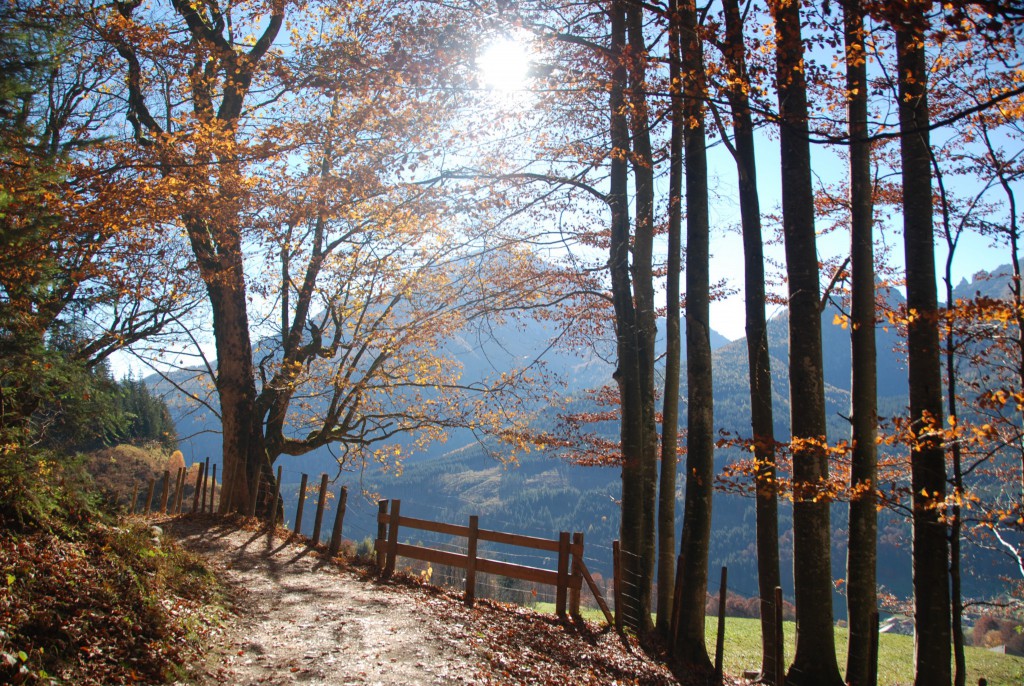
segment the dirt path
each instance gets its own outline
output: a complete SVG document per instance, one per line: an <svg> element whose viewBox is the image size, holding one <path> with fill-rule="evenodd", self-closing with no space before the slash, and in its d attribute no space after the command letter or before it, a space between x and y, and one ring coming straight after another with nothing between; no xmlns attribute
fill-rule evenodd
<svg viewBox="0 0 1024 686"><path fill-rule="evenodd" d="M158 522L167 532L193 551L200 552L235 590L236 612L216 654L210 655L199 677L204 684L323 684L362 684L383 686L476 683L487 670L484 661L475 656L465 628L445 613L443 602L398 586L382 587L353 571L327 563L304 544L289 544L278 538L271 542L265 532L248 531L186 519Z"/></svg>

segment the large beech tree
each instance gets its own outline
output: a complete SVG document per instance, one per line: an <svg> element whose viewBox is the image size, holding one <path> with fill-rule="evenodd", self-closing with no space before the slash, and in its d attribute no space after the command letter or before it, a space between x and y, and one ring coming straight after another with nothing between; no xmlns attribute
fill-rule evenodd
<svg viewBox="0 0 1024 686"><path fill-rule="evenodd" d="M132 153L140 165L154 170L151 193L171 199L177 213L174 221L193 252L208 302L217 362L205 365L215 381L223 444L226 503L242 513L255 509L260 479L271 481L271 463L281 454L300 455L326 445L338 446L345 457L386 460L453 427L516 436L516 406L510 390L529 382L526 375L514 372L465 383L442 342L473 318L530 301L515 274L531 257L513 248L497 249L502 240L456 220L461 200L440 195L435 155L459 106L457 90L434 88L442 75L454 84L464 74L473 40L440 10L425 5L410 13L398 6L369 3L340 8L324 3L195 3L173 0L166 6L124 1L85 13L93 30L119 54Z"/></svg>
<svg viewBox="0 0 1024 686"><path fill-rule="evenodd" d="M819 274L814 225L814 210L809 141L807 92L799 0L779 0L772 4L776 36L776 70L780 126L782 204L789 302L789 358L793 480L794 579L798 626L796 653L786 679L793 684L823 686L843 684L836 661L832 605L831 534L828 498L821 491L829 478L819 298Z"/></svg>

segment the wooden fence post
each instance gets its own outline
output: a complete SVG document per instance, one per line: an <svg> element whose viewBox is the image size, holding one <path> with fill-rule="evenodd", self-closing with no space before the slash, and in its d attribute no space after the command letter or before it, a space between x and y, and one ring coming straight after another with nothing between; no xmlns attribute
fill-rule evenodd
<svg viewBox="0 0 1024 686"><path fill-rule="evenodd" d="M200 512L203 513L206 511L206 502L207 488L210 472L210 458L206 456L204 464L201 493L200 496Z"/></svg>
<svg viewBox="0 0 1024 686"><path fill-rule="evenodd" d="M725 631L725 617L727 602L727 567L723 566L721 572L717 634L715 658L715 684L722 686L724 677L723 670L724 645Z"/></svg>
<svg viewBox="0 0 1024 686"><path fill-rule="evenodd" d="M569 533L564 531L559 533L559 553L557 571L557 577L558 581L556 591L556 613L559 618L565 619L566 615L567 595L569 575L569 565L570 537Z"/></svg>
<svg viewBox="0 0 1024 686"><path fill-rule="evenodd" d="M169 496L170 480L170 470L164 470L163 483L162 489L160 510L164 515L167 511L167 508Z"/></svg>
<svg viewBox="0 0 1024 686"><path fill-rule="evenodd" d="M209 510L210 514L215 513L214 505L216 496L217 472L218 465L214 463L212 470L212 478L210 482L210 493Z"/></svg>
<svg viewBox="0 0 1024 686"><path fill-rule="evenodd" d="M329 556L333 557L339 554L342 537L342 531L347 499L347 486L342 486L339 492L337 509L336 510L329 548Z"/></svg>
<svg viewBox="0 0 1024 686"><path fill-rule="evenodd" d="M467 541L467 566L466 570L464 602L468 607L472 607L475 601L476 577L476 566L478 550L478 541L479 523L477 514L469 517L469 531Z"/></svg>
<svg viewBox="0 0 1024 686"><path fill-rule="evenodd" d="M308 475L303 472L301 479L296 512L296 519L294 527L294 533L299 534L300 532L303 515Z"/></svg>
<svg viewBox="0 0 1024 686"><path fill-rule="evenodd" d="M146 504L144 512L147 514L150 514L152 510L153 496L154 498L156 479L151 477L149 483Z"/></svg>
<svg viewBox="0 0 1024 686"><path fill-rule="evenodd" d="M378 525L377 538L375 543L376 551L376 561L379 572L383 574L385 564L386 554L387 522L384 516L387 514L389 502L388 500L381 500L378 504Z"/></svg>
<svg viewBox="0 0 1024 686"><path fill-rule="evenodd" d="M193 514L197 512L200 502L201 486L205 484L205 473L206 465L203 463L198 463L197 475L192 507L192 512Z"/></svg>
<svg viewBox="0 0 1024 686"><path fill-rule="evenodd" d="M283 470L283 466L279 465L278 467L274 494L271 507L270 518L270 523L271 537L277 525L277 517L279 510L278 504L280 497L280 493ZM283 503L281 509L283 515Z"/></svg>
<svg viewBox="0 0 1024 686"><path fill-rule="evenodd" d="M387 557L384 572L384 578L390 578L394 571L396 565L398 538L400 510L400 500L396 499L391 502L389 522L387 550Z"/></svg>
<svg viewBox="0 0 1024 686"><path fill-rule="evenodd" d="M569 614L575 619L580 618L580 607L582 584L582 577L581 564L584 546L584 534L581 532L575 532L572 536L571 559L571 586L569 594Z"/></svg>
<svg viewBox="0 0 1024 686"><path fill-rule="evenodd" d="M620 542L616 539L613 543L613 587L614 605L615 625L617 630L621 632L624 627L624 614L622 611L622 595L620 547Z"/></svg>
<svg viewBox="0 0 1024 686"><path fill-rule="evenodd" d="M184 467L180 467L178 471L176 486L175 497L173 502L172 511L175 514L180 514L183 497L183 490L185 482L185 477L187 473L187 469Z"/></svg>
<svg viewBox="0 0 1024 686"><path fill-rule="evenodd" d="M129 514L134 514L136 507L138 492L138 485L137 483L133 486L133 490L129 510Z"/></svg>
<svg viewBox="0 0 1024 686"><path fill-rule="evenodd" d="M328 474L322 474L314 526L312 537L312 542L313 546L318 546L320 542L320 537L326 501L328 484Z"/></svg>
<svg viewBox="0 0 1024 686"><path fill-rule="evenodd" d="M783 625L784 613L782 590L778 585L775 589L775 638L776 642L775 647L775 665L774 684L781 686L785 683L785 674L784 641Z"/></svg>

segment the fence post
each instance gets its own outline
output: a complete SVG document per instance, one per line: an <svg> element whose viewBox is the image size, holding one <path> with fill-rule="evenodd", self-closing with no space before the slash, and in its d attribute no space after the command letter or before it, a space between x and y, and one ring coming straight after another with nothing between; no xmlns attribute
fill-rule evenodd
<svg viewBox="0 0 1024 686"><path fill-rule="evenodd" d="M312 537L312 542L313 546L318 546L320 542L320 537L328 487L328 475L325 473L322 475L314 526Z"/></svg>
<svg viewBox="0 0 1024 686"><path fill-rule="evenodd" d="M206 465L203 463L198 463L197 475L192 507L192 514L196 513L200 502L201 486L205 485L205 473Z"/></svg>
<svg viewBox="0 0 1024 686"><path fill-rule="evenodd" d="M868 686L877 686L878 670L879 625L879 614L876 610L871 617L871 639L869 645Z"/></svg>
<svg viewBox="0 0 1024 686"><path fill-rule="evenodd" d="M216 485L217 469L218 465L214 463L212 470L212 478L210 482L210 492L209 511L211 515L215 512L214 506L216 495Z"/></svg>
<svg viewBox="0 0 1024 686"><path fill-rule="evenodd" d="M476 565L478 549L478 538L479 524L477 515L472 515L469 519L469 532L467 542L467 565L466 572L464 601L467 606L472 607L475 601L476 575Z"/></svg>
<svg viewBox="0 0 1024 686"><path fill-rule="evenodd" d="M294 533L299 534L300 532L303 515L308 475L303 472L301 479L296 512L296 519L294 527Z"/></svg>
<svg viewBox="0 0 1024 686"><path fill-rule="evenodd" d="M133 487L132 497L129 509L129 514L134 514L136 507L138 492L138 484L136 483Z"/></svg>
<svg viewBox="0 0 1024 686"><path fill-rule="evenodd" d="M329 548L329 556L334 557L339 553L341 544L343 523L347 500L347 486L342 486L339 492L337 509L336 510Z"/></svg>
<svg viewBox="0 0 1024 686"><path fill-rule="evenodd" d="M390 578L394 571L396 565L398 538L400 510L400 500L396 499L391 501L391 506L388 529L387 556L384 572L384 578Z"/></svg>
<svg viewBox="0 0 1024 686"><path fill-rule="evenodd" d="M574 618L579 618L580 614L580 606L582 583L582 577L581 564L584 546L584 534L581 532L576 532L572 534L571 560L571 581L569 595L569 614Z"/></svg>
<svg viewBox="0 0 1024 686"><path fill-rule="evenodd" d="M164 471L160 511L165 514L167 511L170 483L170 471L166 469Z"/></svg>
<svg viewBox="0 0 1024 686"><path fill-rule="evenodd" d="M175 497L173 502L172 511L175 514L180 514L183 497L183 490L185 482L185 478L187 471L185 467L180 467L178 470L176 485Z"/></svg>
<svg viewBox="0 0 1024 686"><path fill-rule="evenodd" d="M620 547L620 542L616 539L613 543L613 588L615 625L617 630L621 632L624 626L624 614L622 611L622 595Z"/></svg>
<svg viewBox="0 0 1024 686"><path fill-rule="evenodd" d="M280 494L283 466L279 465L278 467L275 487L270 514L270 525L271 537L277 525L278 505ZM283 503L281 509L283 514Z"/></svg>
<svg viewBox="0 0 1024 686"><path fill-rule="evenodd" d="M146 514L150 514L152 510L152 504L155 491L155 487L156 479L152 476L149 481L149 483L145 511Z"/></svg>
<svg viewBox="0 0 1024 686"><path fill-rule="evenodd" d="M715 658L715 683L719 686L723 685L723 668L725 625L725 615L727 603L727 567L722 566L721 573L717 635Z"/></svg>
<svg viewBox="0 0 1024 686"><path fill-rule="evenodd" d="M202 487L200 497L200 512L205 514L206 508L207 485L210 473L210 457L205 458L202 479Z"/></svg>
<svg viewBox="0 0 1024 686"><path fill-rule="evenodd" d="M387 514L389 502L388 500L381 500L378 504L378 525L377 538L375 542L377 567L380 573L383 574L386 556L387 521L385 515Z"/></svg>
<svg viewBox="0 0 1024 686"><path fill-rule="evenodd" d="M775 667L774 684L781 686L785 683L785 670L783 620L784 616L782 589L778 585L775 589L775 637L776 641L775 648Z"/></svg>
<svg viewBox="0 0 1024 686"><path fill-rule="evenodd" d="M559 552L557 572L556 607L556 613L559 618L565 619L566 613L569 567L570 537L569 533L564 531L559 533Z"/></svg>

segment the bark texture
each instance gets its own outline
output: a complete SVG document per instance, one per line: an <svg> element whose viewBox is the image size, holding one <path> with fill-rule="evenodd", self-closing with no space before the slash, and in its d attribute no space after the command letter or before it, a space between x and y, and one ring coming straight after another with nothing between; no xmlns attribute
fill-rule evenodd
<svg viewBox="0 0 1024 686"><path fill-rule="evenodd" d="M925 18L932 2L915 2L894 20L898 55L904 230L908 324L909 395L913 440L910 453L913 500L913 578L915 613L915 685L920 686L943 686L951 683L951 636L947 530L940 518L946 489L945 456L940 437L934 430L943 417L933 225L932 186L927 95L927 65L924 44Z"/></svg>
<svg viewBox="0 0 1024 686"><path fill-rule="evenodd" d="M841 686L842 681L836 660L833 620L829 501L820 497L820 488L828 477L828 468L819 295L819 276L814 225L814 209L809 142L807 95L799 2L795 0L781 0L773 5L777 45L776 54L780 125L782 205L789 302L789 359L794 501L793 512L794 582L798 630L796 652L787 677L788 682L802 686Z"/></svg>

